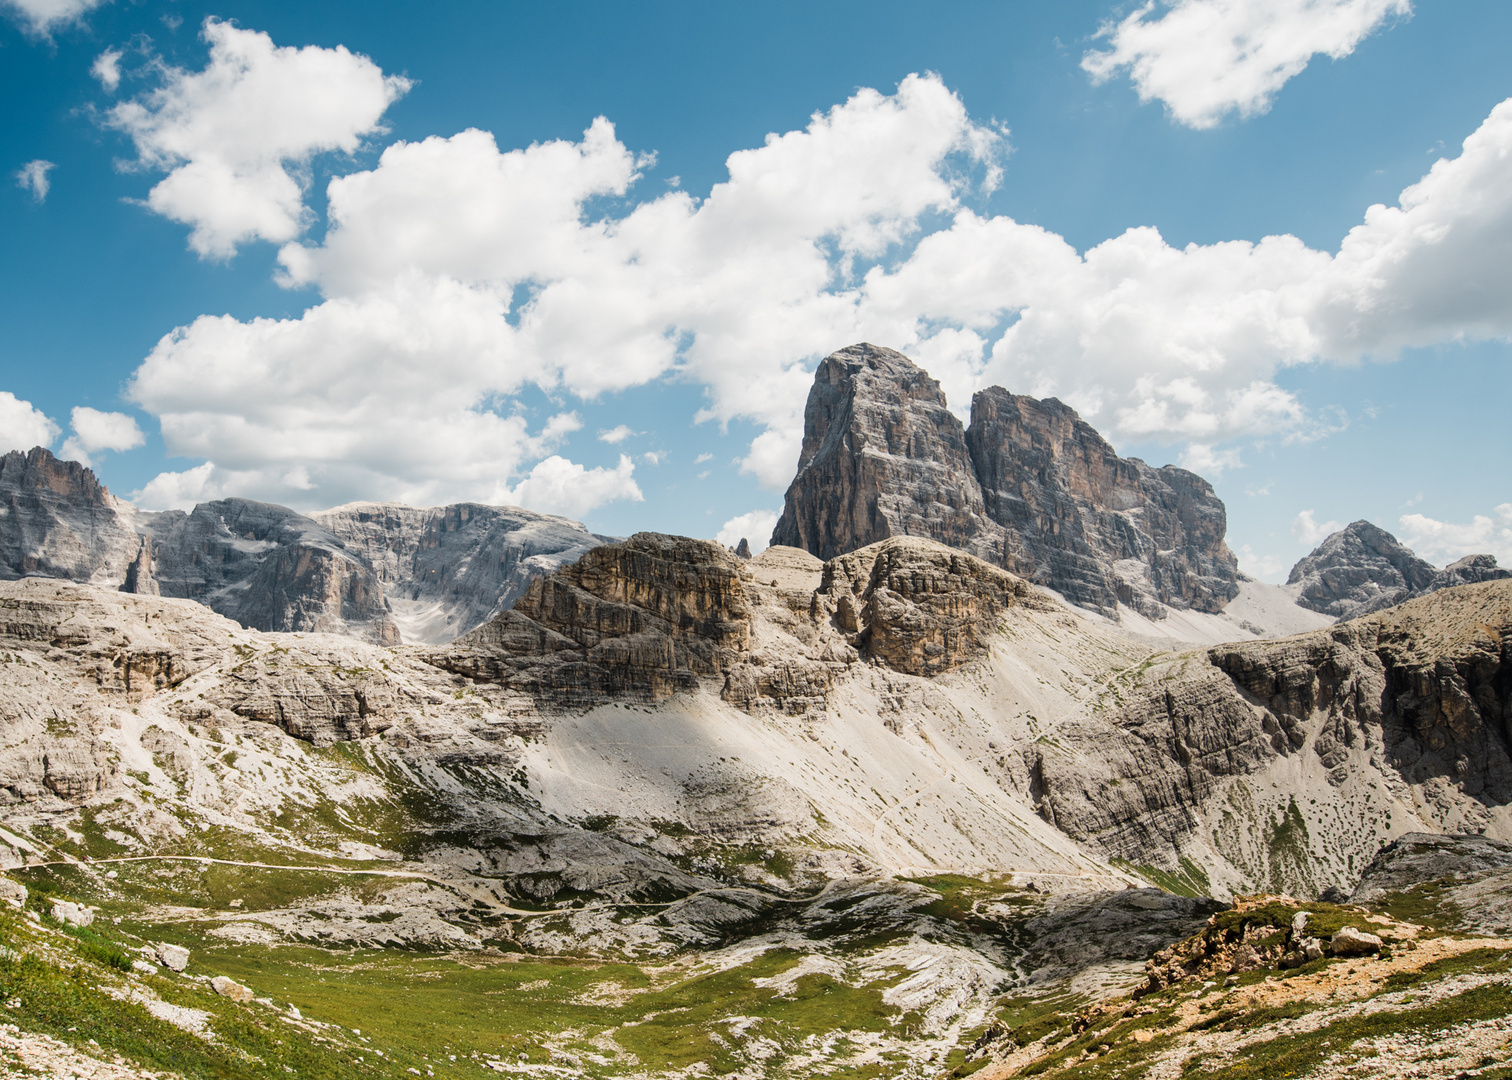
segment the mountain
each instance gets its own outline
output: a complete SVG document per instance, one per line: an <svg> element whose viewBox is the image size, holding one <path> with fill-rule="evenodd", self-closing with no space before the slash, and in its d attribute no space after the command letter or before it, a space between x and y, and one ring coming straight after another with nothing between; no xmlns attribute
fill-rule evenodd
<svg viewBox="0 0 1512 1080"><path fill-rule="evenodd" d="M119 502L97 480L91 470L77 463L60 461L44 448L38 447L25 454L13 450L0 458L0 580L29 576L55 577L78 581L118 582L124 578L127 567L140 551L140 542L130 525L130 507Z"/></svg>
<svg viewBox="0 0 1512 1080"><path fill-rule="evenodd" d="M479 625L508 607L532 579L574 560L603 540L573 521L514 508L464 504L422 510L391 504L356 504L307 515L276 505L236 498L201 503L191 511L144 512L113 497L85 466L59 460L40 446L27 454L9 453L0 462L0 578L43 577L118 585L126 592L195 600L249 628L270 631L339 633L383 644L440 644Z"/></svg>
<svg viewBox="0 0 1512 1080"><path fill-rule="evenodd" d="M969 428L951 413L939 384L899 352L864 343L837 351L819 365L806 407L804 441L797 472L771 541L828 558L892 536L924 536L979 556L1095 610L1116 616L1120 604L1158 619L1170 608L1217 614L1240 593L1237 563L1224 542L1227 513L1208 482L1172 465L1157 470L1136 459L1122 459L1074 410L1054 399L1039 401L994 387L974 395Z"/></svg>
<svg viewBox="0 0 1512 1080"><path fill-rule="evenodd" d="M1399 542L1393 535L1362 519L1326 537L1316 549L1293 567L1287 580L1300 606L1344 620L1384 609L1439 589L1512 577L1512 571L1498 568L1493 555L1471 555L1439 571Z"/></svg>
<svg viewBox="0 0 1512 1080"><path fill-rule="evenodd" d="M1356 1024L1360 1002L1425 1017L1452 991L1455 1024L1505 1017L1505 940L1466 936L1453 926L1501 927L1507 907L1504 844L1446 842L1420 856L1416 833L1512 836L1512 580L1462 585L1312 633L1175 651L1078 612L1012 573L924 537L890 537L826 560L781 546L747 560L709 542L649 533L605 545L531 583L514 606L448 645L394 647L343 636L250 631L195 602L34 576L0 583L0 862L39 918L4 920L9 1023L115 1049L112 1031L146 1032L123 1055L253 1046L275 1076L305 1043L351 1074L401 1077L429 1069L478 1076L543 1064L596 1076L684 1076L701 1061L729 1074L822 1077L846 1072L863 1051L901 1076L909 1063L1106 1076L1104 1066L1229 1062L1235 1031L1296 1040L1287 1018ZM162 966L172 944L192 951L184 976ZM59 920L99 913L88 936L66 932ZM1478 1027L1443 1038L1491 1053ZM1351 894L1369 867L1360 906L1321 901Z"/></svg>

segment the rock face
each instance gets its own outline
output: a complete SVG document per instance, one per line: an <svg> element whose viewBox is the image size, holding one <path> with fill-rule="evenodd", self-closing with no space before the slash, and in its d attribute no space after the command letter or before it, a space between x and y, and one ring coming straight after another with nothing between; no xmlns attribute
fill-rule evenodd
<svg viewBox="0 0 1512 1080"><path fill-rule="evenodd" d="M931 677L986 656L1008 609L1046 610L1054 605L1021 580L970 556L924 539L894 538L821 564L794 548L774 547L748 563L715 542L643 533L624 542L594 548L577 563L533 583L512 610L426 659L448 670L522 692L549 709L575 709L615 700L655 702L710 681L726 700L745 708L773 707L795 713L822 703L836 676L863 659L906 674ZM765 617L787 644L752 640L756 607L779 609ZM817 579L794 589L792 579L807 571Z"/></svg>
<svg viewBox="0 0 1512 1080"><path fill-rule="evenodd" d="M0 580L32 576L114 583L119 582L140 546L129 524L123 521L120 504L97 480L91 470L75 462L59 461L46 449L38 446L27 453L11 452L0 458Z"/></svg>
<svg viewBox="0 0 1512 1080"><path fill-rule="evenodd" d="M313 520L284 507L242 499L227 499L198 505L191 513L175 511L138 515L152 550L146 564L151 576L142 574L140 557L129 582L132 591L157 594L196 600L250 628L272 631L344 633L382 644L398 644L400 635L390 618L379 581L371 566Z"/></svg>
<svg viewBox="0 0 1512 1080"><path fill-rule="evenodd" d="M576 521L510 507L496 507L468 503L421 510L395 504L355 503L309 516L375 570L392 615L406 643L440 645L473 629L507 610L534 580L575 560L609 538L592 534Z"/></svg>
<svg viewBox="0 0 1512 1080"><path fill-rule="evenodd" d="M1365 772L1383 768L1399 799L1407 799L1418 819L1446 831L1484 830L1495 825L1512 797L1512 583L1497 581L1432 594L1376 614L1293 638L1225 645L1152 665L1117 696L1125 703L1105 719L1096 712L1058 726L1054 742L1034 747L1031 765L1041 812L1075 839L1094 841L1129 861L1172 864L1169 839L1206 832L1212 847L1255 879L1306 890L1330 883L1306 876L1328 861L1327 844L1356 850L1370 839L1337 827L1293 801L1257 812L1253 787L1232 782L1276 767L1316 773L1312 802L1352 800ZM1200 808L1227 791L1226 815ZM1259 824L1244 823L1248 813L1257 813ZM1337 865L1334 881L1348 871Z"/></svg>
<svg viewBox="0 0 1512 1080"><path fill-rule="evenodd" d="M235 498L200 504L191 511L141 512L111 496L89 469L40 449L0 457L0 579L43 577L117 585L126 593L194 599L252 629L336 633L380 643L442 644L507 610L533 579L576 559L604 540L569 520L515 508L462 504L423 510L390 504L354 504L306 516L282 506Z"/></svg>
<svg viewBox="0 0 1512 1080"><path fill-rule="evenodd" d="M992 387L973 396L971 425L965 434L990 517L1008 531L1004 565L1019 576L1057 589L1077 604L1109 610L1118 602L1154 614L1154 603L1214 613L1237 595L1237 562L1225 545L1226 510L1209 483L1193 473L1170 465L1156 470L1138 459L1124 459L1069 407L1055 399L1039 400Z"/></svg>
<svg viewBox="0 0 1512 1080"><path fill-rule="evenodd" d="M471 677L500 683L560 707L579 707L613 699L655 701L697 687L699 677L717 674L727 659L748 643L750 617L739 560L718 543L642 532L624 542L595 548L574 564L532 583L511 610L459 640L456 648L434 656L437 664Z"/></svg>
<svg viewBox="0 0 1512 1080"><path fill-rule="evenodd" d="M998 549L999 531L988 521L960 422L950 411L938 383L899 352L863 343L836 352L819 364L805 410L805 434L797 474L787 493L784 511L772 535L771 544L800 547L825 560L893 536L924 536L991 560Z"/></svg>
<svg viewBox="0 0 1512 1080"><path fill-rule="evenodd" d="M1356 903L1388 902L1394 894L1413 893L1434 903L1438 920L1473 933L1505 935L1512 931L1512 844L1476 834L1438 834L1415 832L1404 835L1383 848L1367 866L1350 901Z"/></svg>
<svg viewBox="0 0 1512 1080"><path fill-rule="evenodd" d="M1362 519L1327 537L1316 549L1292 568L1287 585L1296 591L1298 605L1341 619L1355 618L1440 589L1512 578L1512 571L1498 567L1494 554L1468 555L1439 571L1398 541L1393 535Z"/></svg>
<svg viewBox="0 0 1512 1080"><path fill-rule="evenodd" d="M1327 537L1312 553L1297 563L1289 574L1288 585L1298 587L1298 604L1343 620L1383 609L1429 591L1436 574L1434 567L1400 544L1393 535L1362 519Z"/></svg>
<svg viewBox="0 0 1512 1080"><path fill-rule="evenodd" d="M899 352L864 344L839 351L820 364L806 407L803 454L771 542L803 548L827 559L891 536L923 536L954 547L1059 591L1078 604L1113 613L1120 602L1159 618L1165 606L1215 613L1238 594L1237 562L1224 543L1226 511L1205 480L1178 467L1152 468L1138 459L1121 459L1098 433L1061 402L1018 396L996 387L975 394L969 429L950 413L938 384Z"/></svg>

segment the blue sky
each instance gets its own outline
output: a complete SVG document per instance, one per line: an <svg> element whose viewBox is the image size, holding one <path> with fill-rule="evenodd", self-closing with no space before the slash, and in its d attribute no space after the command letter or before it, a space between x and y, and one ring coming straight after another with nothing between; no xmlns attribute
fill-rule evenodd
<svg viewBox="0 0 1512 1080"><path fill-rule="evenodd" d="M113 490L154 508L236 493L310 509L356 499L517 501L619 534L645 528L763 542L794 466L808 376L819 357L861 338L904 349L939 377L959 411L981 385L1066 398L1124 453L1191 466L1213 481L1230 510L1230 542L1250 572L1275 581L1335 523L1369 517L1439 563L1480 550L1512 563L1512 348L1512 104L1512 6L1492 1L1410 5L1404 0L1194 0L1145 8L1107 4L291 4L10 0L0 5L1 166L0 442L85 457Z"/></svg>

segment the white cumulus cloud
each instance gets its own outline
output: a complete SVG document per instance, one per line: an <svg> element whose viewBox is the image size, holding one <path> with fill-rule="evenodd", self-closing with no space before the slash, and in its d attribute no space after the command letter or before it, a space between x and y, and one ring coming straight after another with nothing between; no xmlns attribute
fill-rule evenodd
<svg viewBox="0 0 1512 1080"><path fill-rule="evenodd" d="M16 450L25 451L37 446L49 447L61 432L57 424L29 402L18 398L8 391L0 391L0 453Z"/></svg>
<svg viewBox="0 0 1512 1080"><path fill-rule="evenodd" d="M134 418L124 413L100 411L89 407L75 407L71 414L72 435L65 441L60 451L61 457L79 461L87 466L93 465L92 455L104 450L125 451L145 444L145 437Z"/></svg>
<svg viewBox="0 0 1512 1080"><path fill-rule="evenodd" d="M1501 566L1512 566L1512 502L1499 504L1489 515L1475 514L1469 523L1454 523L1439 521L1421 514L1407 514L1399 519L1402 530L1402 541L1420 556L1437 565L1445 565L1467 555L1488 553L1495 555Z"/></svg>
<svg viewBox="0 0 1512 1080"><path fill-rule="evenodd" d="M109 1L107 0L0 0L0 6L19 19L30 32L40 37L48 37L53 29L80 21L83 15Z"/></svg>
<svg viewBox="0 0 1512 1080"><path fill-rule="evenodd" d="M599 440L611 444L617 444L639 433L624 424L620 424L612 428L599 431L598 436Z"/></svg>
<svg viewBox="0 0 1512 1080"><path fill-rule="evenodd" d="M1236 552L1239 568L1245 575L1258 580L1276 583L1282 580L1284 567L1280 557L1272 554L1262 554L1255 552L1251 545L1244 545Z"/></svg>
<svg viewBox="0 0 1512 1080"><path fill-rule="evenodd" d="M38 159L27 162L15 174L17 186L29 192L37 203L44 202L50 190L49 173L56 167L54 162Z"/></svg>
<svg viewBox="0 0 1512 1080"><path fill-rule="evenodd" d="M759 553L767 548L778 519L778 513L770 510L755 510L727 520L716 534L717 541L731 548L737 547L741 539L747 539L753 554Z"/></svg>
<svg viewBox="0 0 1512 1080"><path fill-rule="evenodd" d="M633 477L634 466L628 455L620 455L618 465L613 469L598 467L590 469L557 455L552 455L539 462L501 501L542 512L580 518L597 507L611 501L626 499L643 502L643 496Z"/></svg>
<svg viewBox="0 0 1512 1080"><path fill-rule="evenodd" d="M1097 36L1107 38L1111 48L1086 52L1081 65L1098 84L1127 71L1142 101L1161 100L1176 121L1196 129L1212 128L1231 112L1245 118L1266 112L1285 83L1303 71L1314 55L1343 59L1389 18L1411 15L1410 0L1171 0L1159 6L1151 0L1117 23L1104 26Z"/></svg>
<svg viewBox="0 0 1512 1080"><path fill-rule="evenodd" d="M120 61L123 55L122 49L106 49L97 56L90 69L90 73L100 82L103 89L108 93L113 93L118 89L121 79Z"/></svg>
<svg viewBox="0 0 1512 1080"><path fill-rule="evenodd" d="M1309 509L1299 513L1294 520L1291 529L1294 536L1299 542L1313 549L1327 537L1344 528L1344 523L1331 520L1319 523L1315 519L1315 510Z"/></svg>
<svg viewBox="0 0 1512 1080"><path fill-rule="evenodd" d="M742 467L778 491L793 477L814 361L860 339L904 349L941 381L955 410L966 412L972 391L991 384L1067 401L1114 441L1163 442L1199 472L1239 467L1245 439L1312 438L1330 427L1276 380L1288 365L1391 356L1405 346L1512 333L1512 100L1496 107L1456 157L1440 161L1392 207L1372 206L1336 253L1312 249L1292 235L1171 247L1154 228L1134 228L1082 252L1048 229L962 206L965 192L993 183L1003 135L972 122L961 100L935 76L910 76L889 96L870 89L728 160L729 177L701 199L684 190L632 194L651 159L622 145L608 119L596 119L581 137L504 150L482 130L389 145L375 167L331 180L324 240L288 243L278 253L284 282L317 288L321 299L295 319L203 317L163 338L136 373L128 394L160 420L167 450L250 478L262 497L309 505L369 497L421 501L506 498L567 430L529 423L517 396L528 387L587 400L673 374L706 390L698 420L755 422Z"/></svg>
<svg viewBox="0 0 1512 1080"><path fill-rule="evenodd" d="M190 246L203 257L229 258L240 243L256 238L281 243L297 237L309 224L302 171L314 154L329 151L355 152L364 137L378 130L383 112L411 86L406 78L385 75L375 63L342 47L276 47L268 35L209 18L201 35L211 48L208 63L201 72L164 67L162 85L140 97L117 104L104 115L106 124L132 137L140 167L169 173L150 191L146 204L157 213L191 226ZM96 75L104 82L119 69L112 64Z"/></svg>

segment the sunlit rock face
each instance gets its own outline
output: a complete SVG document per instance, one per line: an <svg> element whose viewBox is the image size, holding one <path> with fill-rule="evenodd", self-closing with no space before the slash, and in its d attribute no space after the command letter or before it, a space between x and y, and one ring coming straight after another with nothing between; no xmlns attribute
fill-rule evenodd
<svg viewBox="0 0 1512 1080"><path fill-rule="evenodd" d="M805 437L799 467L771 542L806 549L825 560L892 536L926 536L1059 591L1077 604L1111 612L1121 603L1158 617L1165 606L1215 613L1238 594L1237 562L1225 544L1226 512L1209 483L1178 467L1152 468L1140 460L1120 458L1103 438L1064 403L1015 395L997 386L974 395L970 428L950 412L940 385L900 352L862 343L839 351L820 363L805 411Z"/></svg>
<svg viewBox="0 0 1512 1080"><path fill-rule="evenodd" d="M76 462L61 461L41 446L24 454L15 450L0 457L0 580L34 576L106 583L120 583L141 545L127 521L123 521L119 502L98 482L92 470Z"/></svg>

